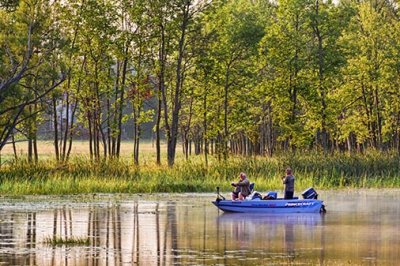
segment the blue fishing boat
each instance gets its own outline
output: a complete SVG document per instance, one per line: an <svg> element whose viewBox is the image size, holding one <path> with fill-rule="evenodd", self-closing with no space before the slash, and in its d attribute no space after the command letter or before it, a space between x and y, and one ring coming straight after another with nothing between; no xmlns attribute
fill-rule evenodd
<svg viewBox="0 0 400 266"><path fill-rule="evenodd" d="M227 200L219 194L219 188L217 188L217 192L218 196L216 200L212 202L216 207L225 212L255 213L314 213L325 212L325 207L322 201L317 199L318 195L314 189L310 188L302 193L303 199L293 198L295 199L284 199L274 198L277 192L272 193L273 197L261 197L260 193L254 192L245 200Z"/></svg>

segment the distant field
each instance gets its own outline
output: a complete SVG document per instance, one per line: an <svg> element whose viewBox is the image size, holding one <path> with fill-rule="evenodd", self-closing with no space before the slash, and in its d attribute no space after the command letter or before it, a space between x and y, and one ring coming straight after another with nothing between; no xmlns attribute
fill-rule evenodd
<svg viewBox="0 0 400 266"><path fill-rule="evenodd" d="M145 140L140 143L140 160L155 160L156 155L156 151L155 142L153 144L151 140ZM38 141L38 147L39 159L48 158L54 157L54 145L52 141ZM89 141L74 141L72 147L71 156L89 156ZM129 158L133 156L133 141L123 141L121 145L121 157ZM23 157L27 155L28 146L27 142L16 142L17 152L18 156ZM1 156L3 161L8 159L13 156L13 149L11 144L5 146L1 152ZM161 152L163 157L166 157L166 150L167 146L165 142L161 142ZM182 157L181 146L177 146L177 158Z"/></svg>
<svg viewBox="0 0 400 266"><path fill-rule="evenodd" d="M82 141L74 141L72 147L71 154L82 155L89 154L89 141ZM38 141L38 150L39 154L47 155L54 154L54 143L51 141ZM133 153L133 141L123 141L121 147L121 155L129 155ZM155 152L155 142L153 143L147 140L140 143L140 150L144 152ZM26 154L27 152L28 146L27 142L17 142L16 145L18 154ZM9 154L13 154L13 149L10 143L3 148L2 153L4 155ZM166 149L166 143L162 143L162 149Z"/></svg>

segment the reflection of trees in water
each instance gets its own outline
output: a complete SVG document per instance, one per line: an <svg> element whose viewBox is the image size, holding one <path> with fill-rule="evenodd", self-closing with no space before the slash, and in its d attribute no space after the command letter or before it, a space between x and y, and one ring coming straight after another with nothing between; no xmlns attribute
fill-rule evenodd
<svg viewBox="0 0 400 266"><path fill-rule="evenodd" d="M169 203L165 206L159 203L153 204L141 204L136 201L130 204L112 204L99 206L93 205L82 209L75 209L66 205L57 209L40 211L36 213L30 212L18 213L18 221L14 221L14 213L5 218L3 215L0 224L0 247L9 249L8 255L0 252L0 264L13 265L118 265L129 264L152 265L168 265L178 262L178 222L175 203ZM88 238L91 246L50 246L44 243L44 240L49 238L60 238L64 239L79 238Z"/></svg>
<svg viewBox="0 0 400 266"><path fill-rule="evenodd" d="M93 205L82 209L73 209L67 205L51 210L44 210L37 213L28 211L2 215L0 223L0 249L8 249L7 254L0 252L0 263L11 265L95 265L103 264L108 265L119 265L133 263L148 265L161 265L172 264L173 257L177 262L178 246L178 225L176 205L170 202L166 208L158 203L153 205L135 203L123 206L112 204L105 206L97 206ZM90 238L90 246L86 247L78 246L49 246L44 244L44 240L49 238Z"/></svg>
<svg viewBox="0 0 400 266"><path fill-rule="evenodd" d="M30 249L34 249L36 246L36 213L29 213L27 219L28 220L27 225L27 242L26 240L27 248ZM30 266L31 265L36 265L36 260L34 255L30 253L28 257Z"/></svg>
<svg viewBox="0 0 400 266"><path fill-rule="evenodd" d="M15 244L13 240L10 236L14 235L14 226L13 228L14 220L14 215L12 214L6 214L2 213L1 218L3 220L9 221L7 222L2 221L0 225L0 249L11 248L15 247Z"/></svg>
<svg viewBox="0 0 400 266"><path fill-rule="evenodd" d="M17 244L13 238L12 237L15 233L14 227L16 218L14 214L11 214L1 213L0 234L0 250L7 250L15 248L17 248ZM1 256L5 258L4 259L0 259L0 262L6 262L10 265L21 265L26 264L25 262L25 258L23 258L19 257L14 254L7 253L3 254L3 252L1 252Z"/></svg>
<svg viewBox="0 0 400 266"><path fill-rule="evenodd" d="M87 236L91 238L91 243L90 252L91 256L88 256L88 262L93 265L97 265L97 261L99 257L100 253L99 249L100 245L100 238L99 217L99 212L98 208L90 207L88 214L88 231ZM106 239L107 239L109 234L106 234Z"/></svg>
<svg viewBox="0 0 400 266"><path fill-rule="evenodd" d="M90 252L91 256L88 256L88 265L96 265L104 259L106 263L108 265L119 265L122 263L121 252L121 241L122 237L121 230L121 223L120 210L119 206L107 206L106 208L90 207L88 215L88 236L91 240ZM104 250L105 254L104 258L102 256L101 251Z"/></svg>
<svg viewBox="0 0 400 266"><path fill-rule="evenodd" d="M203 254L203 265L205 265L206 264L205 259L206 257L204 256L206 253L206 246L207 238L206 240L207 232L207 221L206 217L207 217L206 213L206 209L204 205L203 208L203 235L202 233L203 237L202 254Z"/></svg>
<svg viewBox="0 0 400 266"><path fill-rule="evenodd" d="M50 215L50 213L46 215L41 214L39 219L45 219L48 217L49 221L49 225L53 225L49 229L49 234L41 236L43 237L35 241L35 245L40 246L45 238L49 238L56 239L58 238L67 239L74 237L73 224L73 218L71 210L65 206L61 207L63 208L54 209ZM63 262L63 265L68 265L67 250L65 246L61 247L57 246L51 246L51 265L57 265ZM43 258L39 255L32 252L31 255L38 259L38 263L39 265ZM65 252L66 256L62 256ZM37 265L35 263L30 265ZM49 219L51 217L54 219ZM42 223L44 221L39 221Z"/></svg>
<svg viewBox="0 0 400 266"><path fill-rule="evenodd" d="M0 252L0 264L11 265L36 265L36 258L35 254L29 253L25 256L19 256L18 253L11 253L10 250L17 249L28 250L36 248L36 213L28 213L25 215L18 215L13 213L9 214L3 214L2 212L0 223L0 250L7 250L6 253ZM20 223L24 223L19 226L15 226Z"/></svg>
<svg viewBox="0 0 400 266"><path fill-rule="evenodd" d="M139 263L140 261L140 255L139 257L140 251L140 247L139 242L140 244L139 231L139 218L138 203L136 202L134 202L133 209L134 216L133 223L133 237L132 239L134 240L133 245L133 262L135 263Z"/></svg>
<svg viewBox="0 0 400 266"><path fill-rule="evenodd" d="M367 262L374 264L389 264L399 257L399 225L391 219L398 217L399 211L390 216L378 216L368 220L355 221L349 220L364 216L327 213L326 218L332 219L324 222L325 216L315 215L282 215L270 216L242 214L238 215L224 215L211 208L208 202L201 206L192 202L142 201L138 200L119 203L109 202L98 204L81 204L77 208L69 203L56 208L30 209L25 205L23 209L11 210L0 210L0 265L58 265L62 266L89 265L168 265L179 264L264 265L276 263L288 265L296 263L308 265L341 263L349 261L360 264ZM90 246L44 246L43 239L54 236L61 237L81 237L90 239ZM346 259L336 259L343 255ZM342 224L349 225L342 228Z"/></svg>
<svg viewBox="0 0 400 266"><path fill-rule="evenodd" d="M177 264L178 248L178 232L177 228L176 209L175 204L167 206L167 228L166 232L170 231L170 236L172 247L173 260L173 264Z"/></svg>
<svg viewBox="0 0 400 266"><path fill-rule="evenodd" d="M290 223L286 223L285 225L284 223L284 252L288 258L288 259L290 262L294 261L295 256L295 252L294 233L294 225Z"/></svg>
<svg viewBox="0 0 400 266"><path fill-rule="evenodd" d="M176 208L175 204L167 206L165 215L160 209L160 204L156 203L154 207L149 210L142 211L138 203L135 203L133 210L134 215L133 224L133 234L132 263L147 265L168 265L172 263L168 261L168 258L175 260L178 248L177 241L175 241L177 233L177 229ZM155 248L155 250L149 250L149 246L151 249Z"/></svg>
<svg viewBox="0 0 400 266"><path fill-rule="evenodd" d="M325 257L325 251L326 243L325 232L324 232L326 227L322 227L321 230L320 245L321 249L320 254L320 265L324 265ZM321 215L321 223L322 225L325 224L325 215Z"/></svg>
<svg viewBox="0 0 400 266"><path fill-rule="evenodd" d="M156 214L156 232L157 242L156 240L157 246L157 265L160 265L161 263L161 242L160 244L161 239L160 221L159 207L159 203L157 203L156 206L155 210Z"/></svg>
<svg viewBox="0 0 400 266"><path fill-rule="evenodd" d="M72 208L67 205L57 209L24 214L23 222L24 226L22 231L17 229L15 224L11 224L8 230L14 241L21 241L29 252L29 256L13 255L21 260L15 264L8 258L6 264L57 265L119 265L128 264L149 265L196 264L203 264L214 263L226 265L235 262L237 257L244 258L257 248L265 254L269 252L277 254L284 254L288 260L295 256L296 246L296 235L299 234L298 227L313 227L318 221L296 217L290 217L283 221L281 217L270 218L268 222L257 216L252 218L247 215L229 216L221 215L216 224L214 219L209 219L207 204L196 210L190 205L180 207L174 202L145 202L135 201L121 204L109 203L102 205L92 205L79 209ZM45 237L60 237L64 238L79 237L90 239L90 246L85 247L79 246L67 247L63 246L45 247L42 242ZM16 231L23 232L24 240L16 237ZM0 230L6 231L2 222ZM249 256L262 256L255 253ZM0 255L0 262L5 258Z"/></svg>

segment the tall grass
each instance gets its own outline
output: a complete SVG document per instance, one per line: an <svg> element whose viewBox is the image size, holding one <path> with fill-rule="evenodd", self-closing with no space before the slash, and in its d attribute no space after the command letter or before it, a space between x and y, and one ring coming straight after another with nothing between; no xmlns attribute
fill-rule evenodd
<svg viewBox="0 0 400 266"><path fill-rule="evenodd" d="M34 164L29 163L25 160L19 160L10 164L4 165L0 168L0 193L4 195L45 194L104 193L144 193L167 192L213 192L218 185L222 191L231 191L230 182L238 179L238 174L243 171L247 173L250 180L256 183L255 189L259 191L278 190L282 189L281 177L286 167L290 166L294 171L296 178L296 191L312 186L321 189L327 189L349 187L390 187L400 187L400 158L398 154L389 153L370 152L362 155L337 154L326 156L320 153L284 154L270 158L252 157L232 157L228 160L219 162L215 158L211 158L207 168L202 157L193 157L189 160L178 158L174 167L170 168L165 165L160 166L149 161L136 167L128 156L117 160L109 160L94 162L85 156L75 156L66 164L60 164L51 159Z"/></svg>
<svg viewBox="0 0 400 266"><path fill-rule="evenodd" d="M90 242L89 238L85 237L67 237L56 236L52 237L46 237L43 242L46 244L53 246L63 246L61 245L68 246L75 246L80 245L87 246L91 243Z"/></svg>

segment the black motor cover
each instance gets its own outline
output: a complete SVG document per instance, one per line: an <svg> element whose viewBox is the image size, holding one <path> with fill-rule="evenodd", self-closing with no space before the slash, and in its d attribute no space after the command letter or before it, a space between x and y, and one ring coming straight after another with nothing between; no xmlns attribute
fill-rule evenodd
<svg viewBox="0 0 400 266"><path fill-rule="evenodd" d="M309 188L302 193L303 199L317 199L318 195L316 191L311 187L312 188Z"/></svg>

